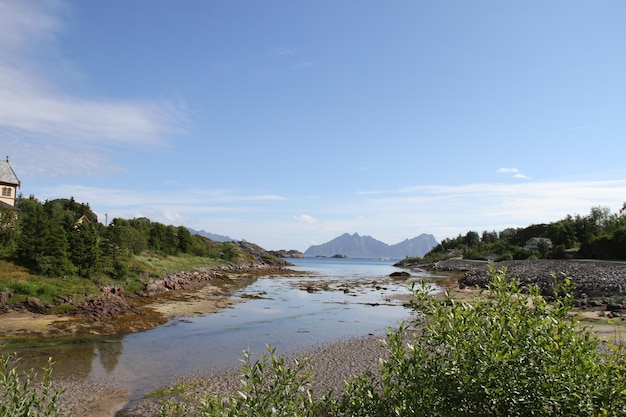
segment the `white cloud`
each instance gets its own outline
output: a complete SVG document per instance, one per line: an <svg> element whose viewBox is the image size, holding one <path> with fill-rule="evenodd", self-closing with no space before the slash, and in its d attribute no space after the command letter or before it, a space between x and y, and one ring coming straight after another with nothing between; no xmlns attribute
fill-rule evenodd
<svg viewBox="0 0 626 417"><path fill-rule="evenodd" d="M1 0L0 5L0 45L0 50L4 53L19 53L26 50L32 43L50 42L62 28L62 24L58 14L63 6L57 1L33 1L27 2L19 0Z"/></svg>
<svg viewBox="0 0 626 417"><path fill-rule="evenodd" d="M361 210L366 207L371 217L377 222L383 216L390 219L390 224L401 224L408 228L412 223L428 232L438 228L449 230L456 227L460 231L479 229L490 230L498 225L506 227L520 227L539 222L547 222L559 220L568 214L586 214L594 206L603 205L618 211L626 194L626 180L613 181L539 182L528 182L511 184L489 183L454 185L426 185L407 187L385 194L363 195L367 200L367 204L360 204Z"/></svg>
<svg viewBox="0 0 626 417"><path fill-rule="evenodd" d="M165 194L159 190L152 192L127 189L92 187L66 184L43 189L40 194L42 199L65 198L73 195L77 201L88 202L94 206L99 205L113 207L151 206L174 207L187 207L192 210L202 210L213 205L248 203L262 203L270 201L283 201L284 197L273 194L242 194L234 191L224 190L182 189L175 192L169 192Z"/></svg>
<svg viewBox="0 0 626 417"><path fill-rule="evenodd" d="M519 170L516 168L510 168L502 167L498 169L497 172L502 173L519 173Z"/></svg>
<svg viewBox="0 0 626 417"><path fill-rule="evenodd" d="M311 224L317 223L319 220L309 215L305 214L300 214L302 215L294 216L294 219L298 221L299 222Z"/></svg>
<svg viewBox="0 0 626 417"><path fill-rule="evenodd" d="M515 168L510 168L502 167L497 170L498 173L509 174L513 174L511 178L520 179L530 179L531 177L521 173L519 169Z"/></svg>
<svg viewBox="0 0 626 417"><path fill-rule="evenodd" d="M92 167L103 165L102 150L118 147L145 148L162 144L166 135L183 130L185 123L184 113L180 105L161 100L133 100L78 96L54 81L50 65L63 66L67 65L57 53L54 43L65 25L60 16L65 7L62 2L53 0L28 2L8 0L0 0L0 140L7 141L10 137L12 142L27 146L35 143L40 150L50 146L45 155L48 161L60 160L59 156L70 151L75 154L81 154L81 160L94 159L94 163L86 162L84 173L93 173ZM65 170L56 172L75 172L82 164L66 164ZM36 158L32 149L28 158Z"/></svg>

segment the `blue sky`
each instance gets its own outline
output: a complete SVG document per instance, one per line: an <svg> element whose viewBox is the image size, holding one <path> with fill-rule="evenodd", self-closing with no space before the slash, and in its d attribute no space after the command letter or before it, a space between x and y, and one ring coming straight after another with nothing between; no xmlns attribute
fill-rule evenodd
<svg viewBox="0 0 626 417"><path fill-rule="evenodd" d="M73 196L77 201L89 203L100 219L144 217L167 224L183 225L254 242L268 249L305 249L347 232L371 236L390 244L428 232L439 240L472 230L481 232L559 220L569 214L588 214L592 206L606 206L617 213L626 198L626 1L369 1L244 1L0 0L0 153L7 154L22 184L22 193L42 200Z"/></svg>

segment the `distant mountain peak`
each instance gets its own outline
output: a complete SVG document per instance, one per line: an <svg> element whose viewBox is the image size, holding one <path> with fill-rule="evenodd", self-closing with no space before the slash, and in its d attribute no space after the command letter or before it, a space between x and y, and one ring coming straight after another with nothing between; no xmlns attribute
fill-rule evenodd
<svg viewBox="0 0 626 417"><path fill-rule="evenodd" d="M236 240L237 239L230 238L230 237L212 233L201 230L198 231L188 227L187 229L188 229L191 234L196 234L210 239L217 242L228 242Z"/></svg>
<svg viewBox="0 0 626 417"><path fill-rule="evenodd" d="M305 256L332 256L336 254L346 255L350 257L392 257L396 258L415 257L420 257L424 255L431 249L438 244L433 235L423 233L415 237L393 245L389 245L370 236L361 236L356 232L351 235L349 233L345 233L330 241L320 245L314 245L308 248L304 253Z"/></svg>

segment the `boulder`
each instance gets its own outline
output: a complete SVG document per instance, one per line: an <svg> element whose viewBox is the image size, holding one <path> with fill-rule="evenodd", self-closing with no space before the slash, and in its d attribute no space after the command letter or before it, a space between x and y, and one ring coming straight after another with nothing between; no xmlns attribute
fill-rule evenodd
<svg viewBox="0 0 626 417"><path fill-rule="evenodd" d="M5 306L12 297L12 294L9 290L0 292L0 305Z"/></svg>

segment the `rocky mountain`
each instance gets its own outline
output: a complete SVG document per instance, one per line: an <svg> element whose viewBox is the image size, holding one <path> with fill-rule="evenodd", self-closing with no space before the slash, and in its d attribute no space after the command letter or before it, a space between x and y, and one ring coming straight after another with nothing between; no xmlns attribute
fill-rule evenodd
<svg viewBox="0 0 626 417"><path fill-rule="evenodd" d="M370 236L361 236L357 233L351 234L345 233L340 236L326 243L309 247L304 253L305 256L333 256L337 254L346 255L350 257L390 257L395 258L416 257L420 257L424 255L438 243L432 234L422 234L411 239L407 239L394 245L390 245L375 239Z"/></svg>
<svg viewBox="0 0 626 417"><path fill-rule="evenodd" d="M229 237L211 233L207 232L203 230L198 231L191 228L187 228L191 234L196 234L210 239L217 242L225 242L234 241L235 239Z"/></svg>

